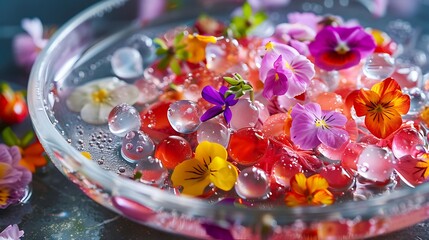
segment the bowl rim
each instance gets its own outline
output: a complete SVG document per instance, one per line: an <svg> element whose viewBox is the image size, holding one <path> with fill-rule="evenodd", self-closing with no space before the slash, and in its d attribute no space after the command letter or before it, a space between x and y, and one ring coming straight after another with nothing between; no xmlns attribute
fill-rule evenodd
<svg viewBox="0 0 429 240"><path fill-rule="evenodd" d="M53 145L55 149L66 152L74 158L76 171L80 171L90 179L97 181L105 189L112 191L112 195L119 194L123 191L132 191L149 196L160 203L170 204L169 208L201 216L217 216L217 211L223 211L230 214L261 216L267 214L280 218L298 217L303 220L309 220L336 219L347 216L354 218L366 214L372 217L379 216L380 207L388 209L402 202L413 200L417 203L425 203L429 190L429 184L423 184L416 187L397 190L393 192L362 201L348 201L322 207L314 206L301 206L292 208L284 206L277 206L269 208L247 208L231 205L223 205L219 207L202 199L184 196L177 196L157 188L136 182L100 168L94 161L89 161L76 149L69 144L51 122L46 111L43 96L43 91L49 91L43 88L46 81L49 69L46 60L49 56L72 31L87 20L104 12L107 8L114 9L131 0L107 0L95 4L84 10L68 21L54 34L38 57L31 71L28 89L28 102L30 115L34 129L40 141L50 156L54 157L50 150Z"/></svg>

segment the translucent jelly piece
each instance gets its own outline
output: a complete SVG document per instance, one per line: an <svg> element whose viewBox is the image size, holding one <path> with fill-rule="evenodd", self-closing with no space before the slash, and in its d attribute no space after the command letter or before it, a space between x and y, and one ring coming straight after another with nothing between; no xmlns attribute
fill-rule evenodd
<svg viewBox="0 0 429 240"><path fill-rule="evenodd" d="M140 129L141 123L140 117L138 111L134 107L124 103L113 108L108 117L108 122L109 130L115 135L120 137L124 137L128 132L135 131Z"/></svg>
<svg viewBox="0 0 429 240"><path fill-rule="evenodd" d="M180 133L188 134L196 131L201 123L200 120L201 113L200 109L196 103L188 100L182 100L172 103L169 107L167 113L167 117L173 129Z"/></svg>
<svg viewBox="0 0 429 240"><path fill-rule="evenodd" d="M116 50L113 54L111 60L111 64L114 74L121 78L133 78L138 77L143 75L143 60L138 50L128 47L123 47Z"/></svg>
<svg viewBox="0 0 429 240"><path fill-rule="evenodd" d="M290 181L293 176L298 173L303 172L302 166L297 162L299 161L293 161L292 158L283 157L283 158L279 160L273 165L271 173L271 177L274 178L275 182L280 185L284 187L289 187L290 185Z"/></svg>
<svg viewBox="0 0 429 240"><path fill-rule="evenodd" d="M140 176L139 178L140 182L150 185L159 186L163 185L163 184L165 180L168 175L168 169L164 168L160 160L151 156L148 156L148 157L138 162L134 171L134 175L139 174Z"/></svg>
<svg viewBox="0 0 429 240"><path fill-rule="evenodd" d="M250 167L241 171L238 177L237 182L235 186L236 191L239 196L245 199L264 199L268 197L269 189L270 191L269 184L269 180L266 173L263 170L256 167Z"/></svg>
<svg viewBox="0 0 429 240"><path fill-rule="evenodd" d="M150 103L156 100L161 94L162 93L153 82L149 81L145 79L140 79L136 81L135 80L134 84L139 90L139 96L137 101L141 104Z"/></svg>
<svg viewBox="0 0 429 240"><path fill-rule="evenodd" d="M126 41L126 45L137 50L145 61L146 62L151 62L155 59L156 55L155 53L156 49L153 43L152 39L145 35L140 33L134 35Z"/></svg>
<svg viewBox="0 0 429 240"><path fill-rule="evenodd" d="M126 134L122 141L121 154L124 159L132 163L136 163L136 162L145 158L154 153L155 146L152 140L148 135L141 131L131 131Z"/></svg>
<svg viewBox="0 0 429 240"><path fill-rule="evenodd" d="M419 88L417 87L412 87L414 88L407 89L403 89L403 93L409 95L410 99L410 108L407 114L407 116L414 116L420 113L426 105L427 103L427 97L425 93Z"/></svg>
<svg viewBox="0 0 429 240"><path fill-rule="evenodd" d="M230 136L230 132L226 126L221 123L212 120L210 121L202 122L197 131L197 139L199 143L206 141L218 143L225 147L227 147L229 142Z"/></svg>
<svg viewBox="0 0 429 240"><path fill-rule="evenodd" d="M349 189L352 185L353 183L353 179L349 173L341 166L336 164L330 164L322 168L322 170L318 173L321 175L328 181L329 185L330 188L335 191L345 191Z"/></svg>
<svg viewBox="0 0 429 240"><path fill-rule="evenodd" d="M395 61L393 57L386 53L376 53L368 57L365 63L362 68L362 70L365 76L371 79L382 80L391 76L395 70Z"/></svg>
<svg viewBox="0 0 429 240"><path fill-rule="evenodd" d="M399 85L403 88L405 87L409 88L416 87L420 87L422 80L422 72L420 68L420 67L410 64L396 64L396 68L394 73L393 73L391 77L396 80Z"/></svg>
<svg viewBox="0 0 429 240"><path fill-rule="evenodd" d="M249 99L245 99L241 98L234 106L230 107L232 114L232 118L230 123L230 127L234 130L236 130L248 127L254 127L258 121L259 113L258 109Z"/></svg>
<svg viewBox="0 0 429 240"><path fill-rule="evenodd" d="M262 132L253 128L243 128L232 134L229 144L228 149L229 156L238 163L244 165L250 165L258 162L264 155L268 148L268 140L263 136Z"/></svg>
<svg viewBox="0 0 429 240"><path fill-rule="evenodd" d="M172 169L177 165L183 161L192 158L193 153L190 145L188 141L183 138L179 136L169 136L161 141L156 148L155 157L161 160L161 161L165 168Z"/></svg>
<svg viewBox="0 0 429 240"><path fill-rule="evenodd" d="M390 150L386 149L373 145L369 145L362 151L358 159L357 164L357 168L359 175L369 180L376 182L385 182L390 178L393 171L393 167L392 163L393 159L393 156Z"/></svg>
<svg viewBox="0 0 429 240"><path fill-rule="evenodd" d="M425 143L423 136L421 136L417 130L413 128L403 128L397 132L394 136L392 142L392 146L391 148L393 153L396 158L400 158L406 155L414 155L417 146L423 146Z"/></svg>

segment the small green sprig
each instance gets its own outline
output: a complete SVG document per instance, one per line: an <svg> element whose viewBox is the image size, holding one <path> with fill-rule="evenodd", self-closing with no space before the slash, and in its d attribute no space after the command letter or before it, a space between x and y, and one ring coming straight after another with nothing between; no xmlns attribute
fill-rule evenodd
<svg viewBox="0 0 429 240"><path fill-rule="evenodd" d="M186 50L186 45L184 41L185 34L183 32L176 35L173 41L173 45L169 47L163 39L159 38L154 38L154 42L157 46L156 54L161 57L158 67L161 69L166 69L168 66L177 75L181 74L181 70L180 63L181 61L185 61L188 57L189 53Z"/></svg>
<svg viewBox="0 0 429 240"><path fill-rule="evenodd" d="M255 13L254 14L250 4L247 2L245 2L242 7L242 15L236 16L231 19L231 22L228 28L228 33L233 37L238 39L241 38L248 36L249 33L255 28L267 19L267 15L266 13L261 11Z"/></svg>
<svg viewBox="0 0 429 240"><path fill-rule="evenodd" d="M249 93L251 102L254 102L254 91L252 86L248 81L244 80L240 74L234 72L233 77L224 77L224 79L230 86L228 90L226 91L225 95L227 96L233 94L234 94L236 99L237 99L243 96L247 93Z"/></svg>

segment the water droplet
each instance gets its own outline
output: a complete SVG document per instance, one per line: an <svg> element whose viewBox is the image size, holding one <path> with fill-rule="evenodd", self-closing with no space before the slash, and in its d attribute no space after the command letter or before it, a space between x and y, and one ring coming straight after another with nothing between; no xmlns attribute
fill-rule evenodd
<svg viewBox="0 0 429 240"><path fill-rule="evenodd" d="M168 175L168 169L164 168L160 160L151 156L149 156L138 162L136 167L134 171L134 173L140 172L141 176L139 180L143 183L151 185L160 186L164 183L165 180Z"/></svg>
<svg viewBox="0 0 429 240"><path fill-rule="evenodd" d="M211 121L202 122L197 131L197 139L199 143L206 141L218 143L225 147L227 147L229 142L230 134L230 132L226 126L216 121L210 120Z"/></svg>
<svg viewBox="0 0 429 240"><path fill-rule="evenodd" d="M382 53L376 53L368 57L362 69L365 76L371 79L382 80L391 76L395 70L395 63L394 58L389 55L390 54Z"/></svg>
<svg viewBox="0 0 429 240"><path fill-rule="evenodd" d="M123 78L133 78L138 77L143 75L143 60L141 54L136 49L128 47L123 47L116 50L113 54L111 61L112 70L118 77Z"/></svg>
<svg viewBox="0 0 429 240"><path fill-rule="evenodd" d="M134 163L150 155L154 152L155 146L153 142L148 135L141 131L132 131L134 132L127 133L126 137L123 139L122 143L121 154L124 159L132 163ZM137 150L138 146L144 149L142 150Z"/></svg>
<svg viewBox="0 0 429 240"><path fill-rule="evenodd" d="M261 169L254 167L250 167L241 171L238 177L237 182L235 186L235 190L239 196L245 199L264 199L268 197L269 190L269 181L265 172Z"/></svg>
<svg viewBox="0 0 429 240"><path fill-rule="evenodd" d="M141 123L140 117L138 111L134 107L124 103L113 108L110 113L108 117L108 122L109 130L114 134L120 137L124 137L128 132L136 131L136 130L140 129ZM108 135L104 135L104 139L108 137Z"/></svg>
<svg viewBox="0 0 429 240"><path fill-rule="evenodd" d="M243 99L242 97L234 106L230 107L232 114L232 118L230 124L231 129L236 130L247 127L254 127L258 121L259 116L259 112L257 107L248 99Z"/></svg>
<svg viewBox="0 0 429 240"><path fill-rule="evenodd" d="M168 119L173 129L180 133L188 134L196 131L200 124L200 119L201 113L199 108L196 103L188 100L180 100L182 101L177 101L171 104L168 109L167 114Z"/></svg>

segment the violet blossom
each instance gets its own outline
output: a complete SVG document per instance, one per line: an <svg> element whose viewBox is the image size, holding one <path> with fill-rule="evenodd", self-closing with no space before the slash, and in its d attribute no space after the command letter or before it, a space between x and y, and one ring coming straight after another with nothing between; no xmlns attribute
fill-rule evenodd
<svg viewBox="0 0 429 240"><path fill-rule="evenodd" d="M238 99L235 99L235 95L233 94L226 96L227 87L223 86L217 91L211 86L205 86L202 91L202 97L207 101L215 105L209 109L201 116L200 120L203 122L207 121L212 118L213 118L222 113L224 114L225 121L229 124L232 117L232 113L229 107L235 105L238 101Z"/></svg>
<svg viewBox="0 0 429 240"><path fill-rule="evenodd" d="M21 159L21 155L18 147L15 146L10 148L4 144L0 144L0 209L3 209L9 206L9 205L18 203L24 195L26 186L31 182L32 177L31 172L24 167L20 166L19 162Z"/></svg>
<svg viewBox="0 0 429 240"><path fill-rule="evenodd" d="M306 25L298 23L283 23L276 26L274 34L266 40L271 41L286 44L294 48L301 54L307 56L309 55L308 43L313 40L316 35L316 31Z"/></svg>
<svg viewBox="0 0 429 240"><path fill-rule="evenodd" d="M37 18L32 19L23 19L21 25L26 32L22 34L17 35L13 40L13 49L15 60L17 65L23 68L28 71L30 70L32 66L40 51L44 48L47 43L48 39L44 39L44 34L42 22Z"/></svg>
<svg viewBox="0 0 429 240"><path fill-rule="evenodd" d="M364 31L361 27L336 27L328 26L319 31L314 41L309 44L310 52L315 59L315 65L326 71L346 69L359 64L362 58L364 58L373 53L376 46L375 42L372 36Z"/></svg>
<svg viewBox="0 0 429 240"><path fill-rule="evenodd" d="M298 51L291 47L280 43L270 42L265 45L267 51L261 62L260 72L259 76L264 85L263 96L270 100L274 96L285 95L290 98L292 98L304 93L312 78L315 74L314 65L304 56L298 53Z"/></svg>
<svg viewBox="0 0 429 240"><path fill-rule="evenodd" d="M316 147L321 143L329 147L336 149L343 145L349 138L349 134L344 128L347 121L346 117L340 113L333 111L323 111L318 103L309 103L304 105L296 104L292 109L291 115L292 119L292 123L290 131L291 133L291 139L295 145L299 145L300 148L304 150L310 150Z"/></svg>
<svg viewBox="0 0 429 240"><path fill-rule="evenodd" d="M15 223L14 225L10 225L7 227L1 232L0 233L0 240L17 240L24 236L24 232L23 230L19 230L19 228Z"/></svg>

